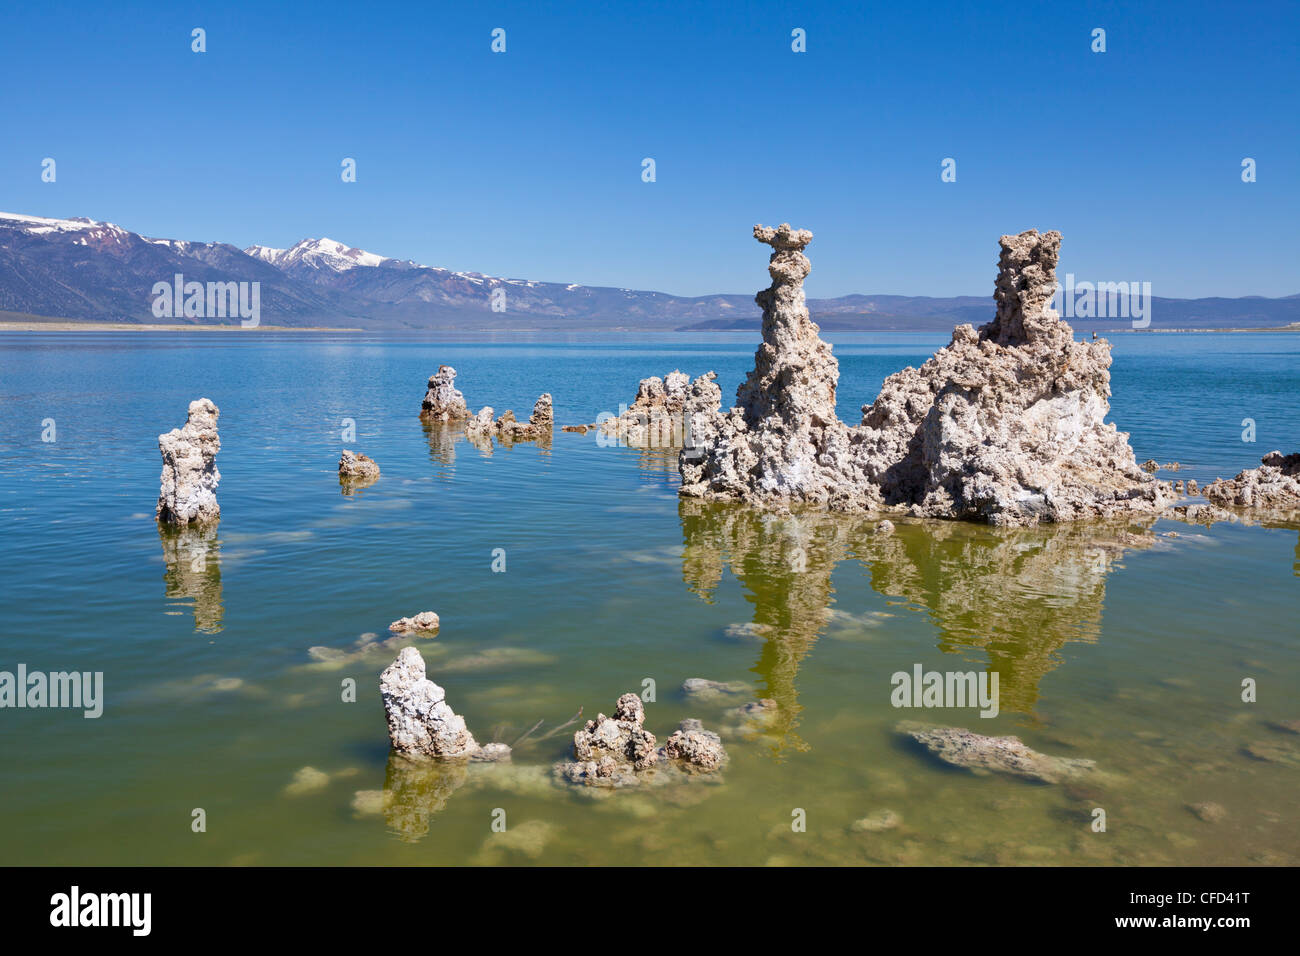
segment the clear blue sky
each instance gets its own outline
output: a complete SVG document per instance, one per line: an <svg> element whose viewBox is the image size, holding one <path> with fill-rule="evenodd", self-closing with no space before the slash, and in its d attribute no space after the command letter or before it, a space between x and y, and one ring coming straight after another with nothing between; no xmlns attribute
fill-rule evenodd
<svg viewBox="0 0 1300 956"><path fill-rule="evenodd" d="M321 0L309 5L6 3L0 26L0 210L106 219L147 235L279 246L323 235L385 255L504 276L695 293L752 291L766 284L765 259L749 228L784 221L815 231L809 293L990 294L1000 233L1055 228L1065 234L1062 268L1082 279L1151 281L1156 296L1300 293L1300 77L1298 4L1171 4L746 4L340 3ZM208 53L191 53L190 30L206 28ZM339 181L344 156L358 161L358 183ZM1092 28L1107 29L1107 53L1090 52ZM1242 158L1257 159L1258 182L1241 183ZM939 181L943 158L957 159L957 183ZM40 182L40 162L57 159L57 183ZM507 53L489 51L494 27L507 30ZM794 27L807 30L807 53L790 51ZM641 182L641 159L657 162L657 183Z"/></svg>

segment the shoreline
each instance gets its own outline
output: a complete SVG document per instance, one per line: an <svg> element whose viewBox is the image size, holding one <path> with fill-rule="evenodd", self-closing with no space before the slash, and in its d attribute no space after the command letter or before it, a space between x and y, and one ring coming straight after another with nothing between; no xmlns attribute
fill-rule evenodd
<svg viewBox="0 0 1300 956"><path fill-rule="evenodd" d="M217 332L358 333L376 335L419 335L430 334L477 335L576 335L605 333L644 335L665 332L671 337L705 334L712 335L727 334L753 336L761 329L640 329L623 326L603 328L455 328L432 327L409 329L315 326L290 326L260 325L249 328L234 324L177 324L48 319L26 320L0 319L0 333L13 332L193 332L206 333ZM1075 329L1075 334L1086 335L1094 331L1100 334L1275 333L1300 332L1300 324L1272 327ZM935 329L863 329L826 329L823 334L921 334L944 335L951 330Z"/></svg>
<svg viewBox="0 0 1300 956"><path fill-rule="evenodd" d="M0 332L245 332L364 332L368 330L354 327L297 327L264 325L248 328L236 325L139 324L131 323L80 321L72 320L71 321L0 321Z"/></svg>

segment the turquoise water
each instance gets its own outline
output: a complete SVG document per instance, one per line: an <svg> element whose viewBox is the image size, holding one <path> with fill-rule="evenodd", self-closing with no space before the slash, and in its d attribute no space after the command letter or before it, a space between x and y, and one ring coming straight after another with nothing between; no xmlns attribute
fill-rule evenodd
<svg viewBox="0 0 1300 956"><path fill-rule="evenodd" d="M106 703L97 721L70 710L0 710L0 862L81 864L556 863L1300 863L1294 808L1300 738L1271 725L1298 718L1299 523L1190 525L1168 519L1006 533L964 524L902 523L892 538L875 538L871 522L816 514L776 520L744 509L678 501L674 456L599 445L592 433L483 453L451 431L424 429L417 417L426 378L442 363L454 365L469 404L526 414L541 391L554 394L557 427L617 411L646 375L715 370L728 399L752 363L754 342L743 335L667 342L428 342L346 334L0 334L1 669L103 671ZM1112 415L1142 458L1182 462L1177 479L1233 475L1271 449L1300 450L1296 335L1263 334L1115 335ZM687 715L727 731L731 763L718 781L599 797L554 786L548 775L573 729L545 736L580 709L590 717L653 680L647 725L662 739ZM480 740L513 740L542 719L508 767L421 768L390 761L376 678L401 644L414 642ZM153 519L160 464L156 435L183 423L187 402L202 395L221 407L221 523L210 535L161 535ZM1020 736L1036 750L1097 760L1097 777L1054 787L954 770L905 745L891 728L901 717ZM852 422L889 372L923 361L947 336L886 334L831 337L841 366L840 416ZM889 675L919 663L927 669L998 670L1002 713L895 710ZM443 617L438 636L365 649L395 618L431 608ZM345 496L335 474L343 446L375 457L384 472L378 484ZM744 682L750 690L730 703L692 704L677 690L687 677ZM778 719L748 735L723 711L759 696L779 702ZM903 819L895 830L858 833L852 821L888 808ZM1208 800L1226 809L1221 822L1205 823L1186 808ZM1259 680L1258 703L1241 702L1241 679ZM193 809L206 811L206 833L191 831ZM1106 810L1106 833L1091 830L1094 809ZM357 701L341 700L344 679L356 680ZM1245 418L1255 420L1256 443L1241 441ZM494 550L506 549L506 572L492 571ZM504 834L491 831L496 809L510 821ZM356 440L342 441L343 419L355 420Z"/></svg>

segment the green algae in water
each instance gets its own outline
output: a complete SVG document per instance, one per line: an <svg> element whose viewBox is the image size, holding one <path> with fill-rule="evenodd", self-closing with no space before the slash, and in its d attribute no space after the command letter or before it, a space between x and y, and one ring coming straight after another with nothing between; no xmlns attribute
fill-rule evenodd
<svg viewBox="0 0 1300 956"><path fill-rule="evenodd" d="M0 597L8 666L105 671L106 713L4 711L0 734L6 770L0 857L12 863L330 864L1296 864L1300 855L1293 813L1299 744L1295 615L1300 522L1195 526L1167 519L1014 531L967 525L898 521L894 535L876 536L872 520L797 511L789 517L677 499L671 455L597 446L592 436L557 433L551 446L484 450L415 420L421 383L440 360L456 363L471 403L523 407L560 377L583 368L593 378L594 408L557 394L557 423L587 420L624 400L637 379L676 366L739 381L753 349L648 350L504 349L397 344L192 345L188 369L154 360L109 341L103 351L51 344L4 368L6 429L54 404L63 445L15 445L0 493L11 584ZM581 709L588 718L653 680L646 726L662 740L687 716L726 733L731 760L719 778L606 794L556 785L550 767L566 756L572 729L545 736ZM1244 387L1229 371L1250 366L1267 391L1242 400L1289 422L1284 391L1258 356L1207 358L1195 342L1185 354L1116 352L1116 413L1143 458L1180 459L1199 482L1252 463L1234 429L1180 427L1170 405L1179 360L1217 384ZM480 740L513 740L542 720L507 765L429 766L389 756L376 680L400 647L414 643ZM157 481L155 434L173 424L199 377L222 410L222 524L202 534L159 532L150 514ZM950 768L893 731L900 718L1017 736L1042 753L1097 761L1098 775L1050 785ZM927 670L998 671L1000 715L893 708L890 675L918 664ZM357 448L381 463L381 480L347 496L334 474L341 417L358 420ZM913 354L840 348L843 393L856 400ZM429 608L443 617L437 638L388 635L388 621ZM678 691L692 676L739 684L749 692L705 702ZM308 380L345 382L335 394L277 386L287 360ZM776 701L775 717L753 722L728 712L756 698ZM1258 703L1241 702L1241 681L1258 681ZM206 810L207 833L190 832L193 808ZM1211 823L1193 808L1210 802L1225 811ZM504 574L491 570L496 548L508 555ZM1106 811L1106 833L1092 831L1095 809ZM1141 381L1144 401L1119 410ZM343 701L346 679L356 680L356 703Z"/></svg>

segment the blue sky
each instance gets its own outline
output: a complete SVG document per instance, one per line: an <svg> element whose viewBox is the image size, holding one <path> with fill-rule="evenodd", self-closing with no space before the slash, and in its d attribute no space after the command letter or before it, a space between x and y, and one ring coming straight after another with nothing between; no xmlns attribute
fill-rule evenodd
<svg viewBox="0 0 1300 956"><path fill-rule="evenodd" d="M285 246L303 237L327 236L382 254L497 275L694 294L752 291L766 284L765 259L749 228L784 221L815 231L809 293L991 294L999 234L1034 227L1064 232L1061 270L1089 280L1150 282L1157 297L1300 293L1300 72L1296 52L1300 4L1099 4L597 4L345 4L321 0L298 11L276 4L7 4L0 33L0 210L106 219L147 235ZM207 29L207 53L191 53L191 28ZM358 182L340 182L342 158L357 159ZM41 159L57 159L57 183L41 183ZM1257 160L1258 182L1241 182L1242 158ZM1107 30L1107 53L1090 51L1093 28ZM494 27L506 29L506 54L489 50ZM940 162L957 161L957 182L940 182ZM642 158L656 160L657 182L641 182ZM790 51L795 27L807 31L807 53Z"/></svg>

